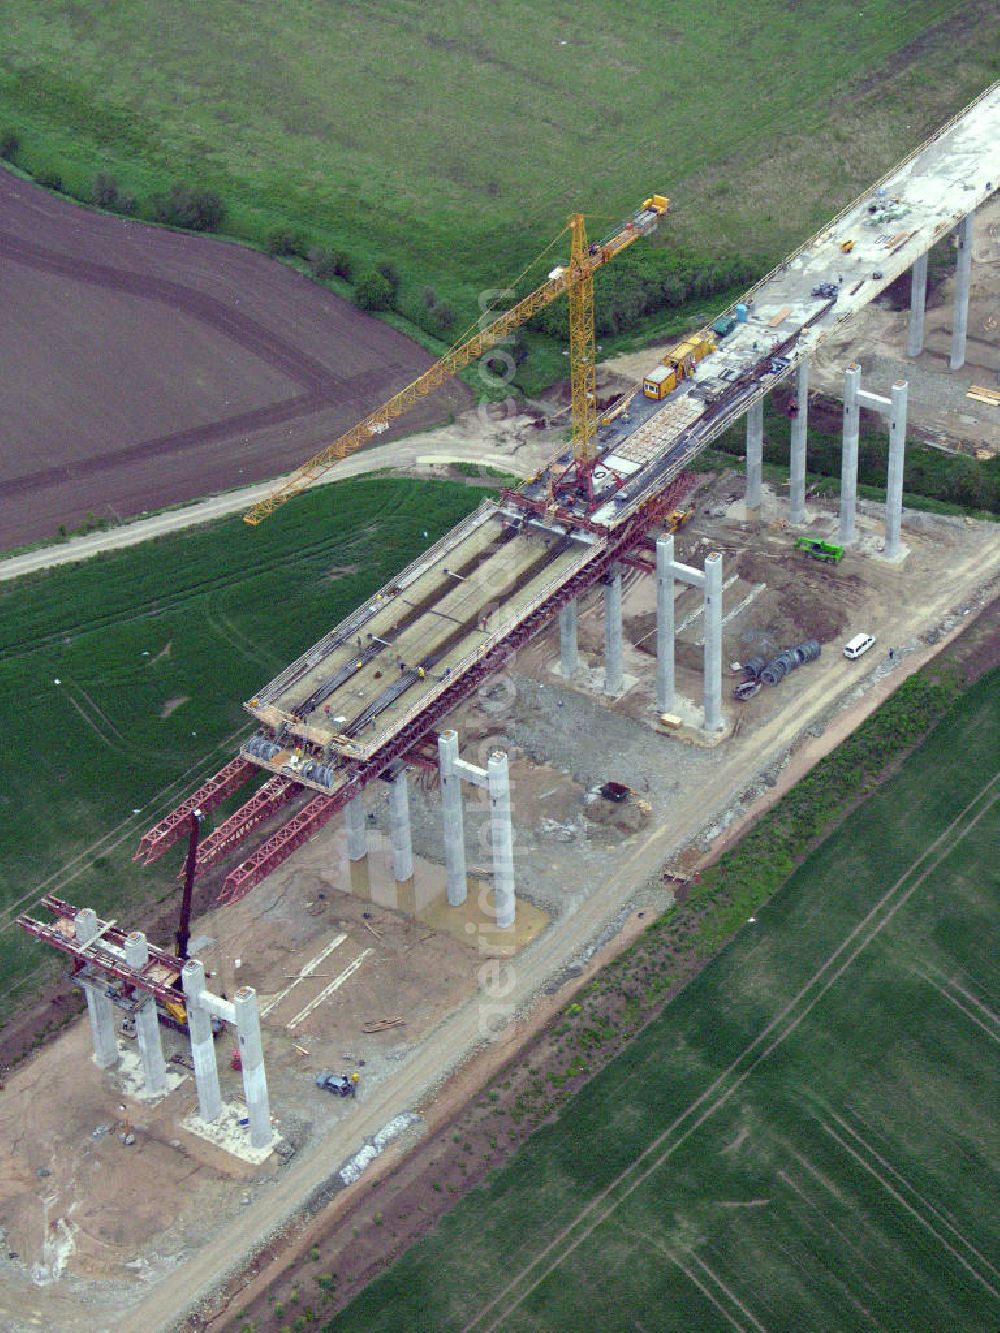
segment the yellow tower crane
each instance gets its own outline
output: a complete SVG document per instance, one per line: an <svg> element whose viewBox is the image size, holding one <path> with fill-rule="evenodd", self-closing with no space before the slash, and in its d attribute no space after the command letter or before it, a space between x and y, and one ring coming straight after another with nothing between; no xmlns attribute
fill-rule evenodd
<svg viewBox="0 0 1000 1333"><path fill-rule="evenodd" d="M424 397L498 343L565 292L569 303L572 438L573 462L556 485L561 490L571 490L590 501L592 495L592 474L596 459L597 421L593 273L641 237L652 232L670 205L666 196L654 194L643 202L642 207L598 242L588 243L583 214L574 214L569 218L570 252L568 265L554 268L546 281L469 338L453 347L423 374L301 466L244 515L244 521L255 526L293 496L307 488L337 462L364 446Z"/></svg>

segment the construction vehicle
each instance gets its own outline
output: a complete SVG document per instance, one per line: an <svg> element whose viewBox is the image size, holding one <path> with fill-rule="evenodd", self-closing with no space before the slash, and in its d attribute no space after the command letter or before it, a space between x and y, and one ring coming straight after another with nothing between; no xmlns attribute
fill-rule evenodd
<svg viewBox="0 0 1000 1333"><path fill-rule="evenodd" d="M315 1079L316 1086L342 1098L351 1097L356 1097L359 1074L346 1075L325 1071L317 1075Z"/></svg>
<svg viewBox="0 0 1000 1333"><path fill-rule="evenodd" d="M846 239L839 243L839 248L843 253L848 254L852 252L855 246L855 241L852 239Z"/></svg>
<svg viewBox="0 0 1000 1333"><path fill-rule="evenodd" d="M596 507L592 477L597 463L596 350L593 279L595 272L639 239L650 234L670 207L668 197L654 193L630 216L597 242L588 242L583 214L573 214L567 221L571 247L568 264L555 267L543 283L483 327L472 326L476 331L455 346L419 377L296 470L263 499L244 514L244 522L256 526L281 505L305 489L337 463L384 432L392 422L563 294L567 295L569 308L572 462L550 482L552 497L568 492L583 501L589 512Z"/></svg>
<svg viewBox="0 0 1000 1333"><path fill-rule="evenodd" d="M675 533L688 523L694 515L695 511L692 507L687 509L677 509L671 512L665 522L665 529L666 533L671 534Z"/></svg>
<svg viewBox="0 0 1000 1333"><path fill-rule="evenodd" d="M844 555L844 547L827 541L805 537L799 537L795 543L795 549L799 550L813 559L824 562L837 563L841 561Z"/></svg>
<svg viewBox="0 0 1000 1333"><path fill-rule="evenodd" d="M662 400L684 380L692 375L697 365L706 355L715 350L717 345L710 332L703 330L690 336L666 351L658 366L643 379L643 392L645 397L655 400Z"/></svg>

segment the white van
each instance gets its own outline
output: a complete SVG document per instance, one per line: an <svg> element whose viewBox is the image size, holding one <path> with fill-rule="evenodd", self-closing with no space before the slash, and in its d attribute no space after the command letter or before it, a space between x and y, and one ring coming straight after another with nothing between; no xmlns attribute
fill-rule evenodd
<svg viewBox="0 0 1000 1333"><path fill-rule="evenodd" d="M856 660L871 648L876 642L875 636L867 633L860 633L846 643L843 650L844 656L850 660Z"/></svg>

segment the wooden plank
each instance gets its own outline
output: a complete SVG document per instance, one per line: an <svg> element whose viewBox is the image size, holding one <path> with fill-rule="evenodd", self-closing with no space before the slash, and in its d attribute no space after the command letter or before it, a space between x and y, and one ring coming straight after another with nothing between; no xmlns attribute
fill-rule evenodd
<svg viewBox="0 0 1000 1333"><path fill-rule="evenodd" d="M972 384L969 388L967 396L972 397L977 395L990 401L996 404L1000 404L1000 390L993 389L988 387Z"/></svg>
<svg viewBox="0 0 1000 1333"><path fill-rule="evenodd" d="M768 326L774 328L781 324L791 312L791 306L784 306L774 315L767 321Z"/></svg>

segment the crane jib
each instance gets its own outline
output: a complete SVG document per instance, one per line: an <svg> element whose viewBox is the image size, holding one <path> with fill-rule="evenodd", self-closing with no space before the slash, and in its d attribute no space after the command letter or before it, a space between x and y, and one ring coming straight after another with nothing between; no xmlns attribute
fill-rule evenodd
<svg viewBox="0 0 1000 1333"><path fill-rule="evenodd" d="M244 522L255 526L286 501L308 487L337 462L364 446L416 403L491 348L564 293L587 287L595 271L637 240L653 231L670 203L663 195L653 195L629 218L606 237L586 248L586 252L572 256L570 265L555 268L545 282L459 346L450 350L424 373L294 472L244 515ZM576 214L569 220L570 231L576 226L582 236L583 215ZM592 338L592 297L588 295L585 305ZM589 442L592 432L585 422L576 435Z"/></svg>

